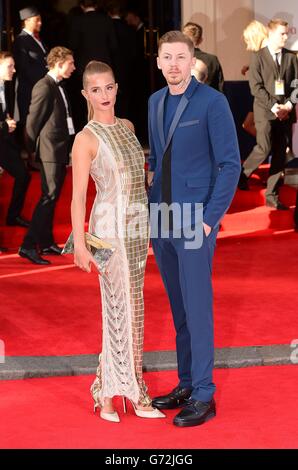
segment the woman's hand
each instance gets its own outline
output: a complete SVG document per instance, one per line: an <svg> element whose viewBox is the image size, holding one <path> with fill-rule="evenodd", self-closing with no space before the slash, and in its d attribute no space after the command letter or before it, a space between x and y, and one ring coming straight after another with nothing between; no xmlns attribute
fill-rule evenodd
<svg viewBox="0 0 298 470"><path fill-rule="evenodd" d="M245 76L249 69L249 66L248 65L244 65L241 70L242 75Z"/></svg>
<svg viewBox="0 0 298 470"><path fill-rule="evenodd" d="M84 271L90 273L91 271L91 265L93 264L95 267L97 272L99 272L97 264L92 255L85 246L75 248L74 253L74 262L76 266L77 266Z"/></svg>

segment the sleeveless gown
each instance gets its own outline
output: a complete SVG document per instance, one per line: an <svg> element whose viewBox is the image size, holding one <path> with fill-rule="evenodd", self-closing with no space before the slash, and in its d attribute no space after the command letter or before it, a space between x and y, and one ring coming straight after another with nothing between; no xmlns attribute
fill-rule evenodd
<svg viewBox="0 0 298 470"><path fill-rule="evenodd" d="M113 125L107 125L91 120L86 127L97 137L99 144L97 155L92 161L90 173L95 183L97 192L89 222L89 232L112 244L116 249L109 262L105 273L99 276L102 304L102 351L100 355L96 378L91 387L91 393L95 402L101 402L104 397L125 396L134 402L148 407L151 403L142 374L144 318L143 288L149 238L148 209L147 196L145 190L144 155L141 147L134 134L119 118Z"/></svg>

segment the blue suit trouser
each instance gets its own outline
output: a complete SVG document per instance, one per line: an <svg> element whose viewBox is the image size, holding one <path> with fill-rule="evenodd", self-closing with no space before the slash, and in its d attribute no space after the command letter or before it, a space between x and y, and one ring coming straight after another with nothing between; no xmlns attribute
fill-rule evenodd
<svg viewBox="0 0 298 470"><path fill-rule="evenodd" d="M215 386L213 382L214 352L213 309L213 296L211 275L212 271L212 261L216 242L217 230L213 230L207 239L204 233L202 247L194 250L185 249L185 238L176 239L172 237L165 239L160 238L152 239L152 244L157 263L169 298L176 332L176 344L178 367L179 387L192 389L192 399L206 402L211 400L215 391Z"/></svg>

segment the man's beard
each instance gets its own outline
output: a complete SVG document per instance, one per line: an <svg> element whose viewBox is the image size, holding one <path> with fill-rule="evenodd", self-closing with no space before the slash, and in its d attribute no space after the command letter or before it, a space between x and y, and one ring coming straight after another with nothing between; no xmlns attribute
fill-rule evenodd
<svg viewBox="0 0 298 470"><path fill-rule="evenodd" d="M182 76L180 75L181 76L173 77L169 76L167 82L168 80L168 84L177 86L181 84L184 80Z"/></svg>

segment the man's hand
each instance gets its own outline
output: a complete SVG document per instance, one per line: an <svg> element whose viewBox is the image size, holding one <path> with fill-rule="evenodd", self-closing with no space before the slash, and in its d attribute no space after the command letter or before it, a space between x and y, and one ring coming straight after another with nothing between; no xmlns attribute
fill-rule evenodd
<svg viewBox="0 0 298 470"><path fill-rule="evenodd" d="M283 105L279 105L277 110L276 113L277 118L281 121L287 120L289 117L289 110L287 106Z"/></svg>
<svg viewBox="0 0 298 470"><path fill-rule="evenodd" d="M16 127L16 121L13 119L9 117L6 120L6 122L8 126L8 132L11 133L15 131Z"/></svg>
<svg viewBox="0 0 298 470"><path fill-rule="evenodd" d="M212 230L212 228L208 225L203 222L203 226L205 233L205 234L207 238L210 234Z"/></svg>
<svg viewBox="0 0 298 470"><path fill-rule="evenodd" d="M154 172L150 171L148 171L147 178L148 186L150 187L152 185L154 174Z"/></svg>

